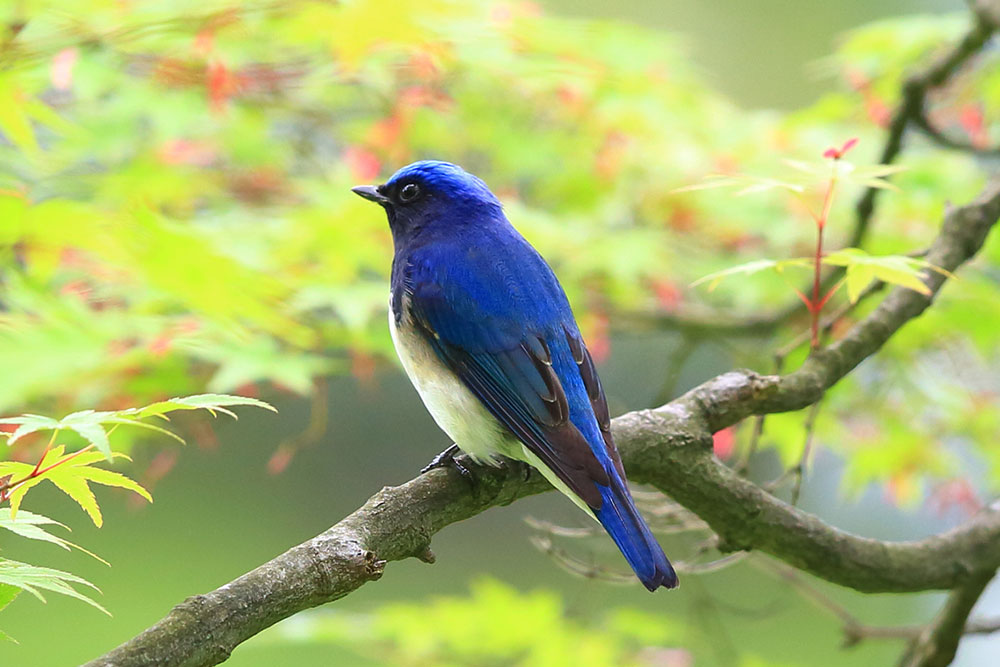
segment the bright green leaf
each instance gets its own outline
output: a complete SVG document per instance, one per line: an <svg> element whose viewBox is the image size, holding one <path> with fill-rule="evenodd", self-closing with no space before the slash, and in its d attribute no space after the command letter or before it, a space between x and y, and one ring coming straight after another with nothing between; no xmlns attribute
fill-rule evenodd
<svg viewBox="0 0 1000 667"><path fill-rule="evenodd" d="M14 586L30 593L44 602L44 598L39 589L46 590L78 599L92 606L109 615L106 609L88 596L81 593L72 586L75 584L86 586L98 591L97 587L84 579L70 573L49 568L35 566L16 561L0 558L0 585Z"/></svg>
<svg viewBox="0 0 1000 667"><path fill-rule="evenodd" d="M40 471L49 468L43 473L27 480L12 490L9 498L11 515L16 519L18 509L28 489L47 480L69 496L89 515L96 526L100 527L104 521L95 496L89 486L90 482L108 486L115 486L131 490L151 502L151 495L141 485L119 473L92 466L105 458L102 453L91 451L81 451L64 454L64 447L60 445L51 449L45 456L39 466ZM0 461L0 476L11 474L13 479L27 478L36 466L18 462ZM112 457L124 457L120 453Z"/></svg>
<svg viewBox="0 0 1000 667"><path fill-rule="evenodd" d="M781 274L786 268L808 268L813 261L805 258L796 258L784 260L756 260L704 276L691 284L692 288L707 282L709 291L714 290L725 278L737 275L750 275L767 270L772 270Z"/></svg>
<svg viewBox="0 0 1000 667"><path fill-rule="evenodd" d="M64 524L48 518L44 516L23 510L18 511L15 516L14 510L10 507L0 508L0 527L12 532L24 538L49 542L68 550L74 548L85 553L106 564L108 563L95 554L69 541L52 534L39 526L53 525L68 529Z"/></svg>
<svg viewBox="0 0 1000 667"><path fill-rule="evenodd" d="M857 264L846 267L846 286L851 303L856 303L864 291L873 281L875 276L873 268L867 265Z"/></svg>
<svg viewBox="0 0 1000 667"><path fill-rule="evenodd" d="M263 401L254 398L221 394L202 394L191 396L168 399L131 411L125 411L125 415L131 412L141 418L156 415L162 415L175 410L185 410L204 409L213 413L217 411L222 412L236 418L235 413L224 408L235 406L244 405L259 407L276 412L274 407Z"/></svg>

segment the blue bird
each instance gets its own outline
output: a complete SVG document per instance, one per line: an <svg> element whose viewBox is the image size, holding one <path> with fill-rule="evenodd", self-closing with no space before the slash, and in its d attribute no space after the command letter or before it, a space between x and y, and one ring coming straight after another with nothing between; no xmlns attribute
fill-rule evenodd
<svg viewBox="0 0 1000 667"><path fill-rule="evenodd" d="M394 241L389 322L393 341L404 368L436 423L476 462L496 463L498 455L525 462L539 470L553 485L602 524L647 590L677 587L677 576L634 504L612 435L604 391L563 289L547 263L508 221L501 205L483 181L455 165L438 161L420 161L399 169L383 186L355 186L353 192L384 207Z"/></svg>

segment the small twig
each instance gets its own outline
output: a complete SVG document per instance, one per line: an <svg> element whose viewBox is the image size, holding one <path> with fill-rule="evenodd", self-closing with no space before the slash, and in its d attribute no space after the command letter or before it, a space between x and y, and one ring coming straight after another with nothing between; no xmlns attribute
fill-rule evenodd
<svg viewBox="0 0 1000 667"><path fill-rule="evenodd" d="M841 623L845 647L851 647L866 639L911 639L919 634L921 628L917 626L882 627L866 625L845 607L808 581L794 569L771 559L754 559L754 561L779 576L794 587L802 597L837 618Z"/></svg>
<svg viewBox="0 0 1000 667"><path fill-rule="evenodd" d="M537 519L531 516L526 516L523 520L529 526L534 529L545 533L549 535L562 537L575 538L590 537L599 534L599 530L596 526L592 527L568 527L559 525L545 520Z"/></svg>
<svg viewBox="0 0 1000 667"><path fill-rule="evenodd" d="M657 404L663 404L675 397L676 389L681 369L699 345L700 341L689 335L683 335L680 343L670 354L667 360L667 377L653 402Z"/></svg>
<svg viewBox="0 0 1000 667"><path fill-rule="evenodd" d="M753 421L753 426L749 443L746 451L739 464L735 468L736 472L742 476L746 476L749 472L750 463L757 450L764 431L766 415L762 414L754 416Z"/></svg>
<svg viewBox="0 0 1000 667"><path fill-rule="evenodd" d="M271 461L268 466L272 472L280 472L284 467L299 450L320 441L326 432L328 424L328 382L322 378L317 378L313 383L313 390L310 400L310 407L309 420L305 429L299 433L281 442L272 454ZM273 463L281 461L277 468L272 468Z"/></svg>
<svg viewBox="0 0 1000 667"><path fill-rule="evenodd" d="M790 504L797 505L799 499L804 472L806 466L808 462L811 452L815 429L815 423L821 407L823 403L822 399L813 404L809 409L804 426L805 432L805 436L803 448L801 456L797 464L793 469L794 480L790 500Z"/></svg>
<svg viewBox="0 0 1000 667"><path fill-rule="evenodd" d="M965 631L968 617L984 590L995 574L995 571L975 574L966 582L956 588L950 593L944 606L934 621L926 626L908 648L900 663L900 667L947 667L953 660L960 641Z"/></svg>
<svg viewBox="0 0 1000 667"><path fill-rule="evenodd" d="M31 477L37 475L40 467L50 449L54 444L56 438L59 432L59 429L54 429L50 438L43 450L31 474Z"/></svg>
<svg viewBox="0 0 1000 667"><path fill-rule="evenodd" d="M1000 618L991 618L987 619L971 619L966 625L964 630L965 634L991 634L1000 631Z"/></svg>
<svg viewBox="0 0 1000 667"><path fill-rule="evenodd" d="M914 125L921 130L923 134L940 146L951 149L986 157L995 157L1000 155L1000 146L978 146L968 141L956 139L945 134L931 123L925 112L922 111L913 118Z"/></svg>

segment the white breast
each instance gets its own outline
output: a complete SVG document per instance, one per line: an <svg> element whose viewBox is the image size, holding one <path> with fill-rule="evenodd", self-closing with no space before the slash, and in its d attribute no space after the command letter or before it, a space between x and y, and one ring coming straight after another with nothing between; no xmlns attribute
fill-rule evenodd
<svg viewBox="0 0 1000 667"><path fill-rule="evenodd" d="M476 461L495 463L494 453L525 461L540 471L544 477L592 518L597 518L579 497L570 490L562 480L490 414L479 400L440 360L431 347L416 330L409 317L409 308L404 297L402 305L403 314L398 327L392 312L390 297L389 325L394 345L405 371L436 423L465 452Z"/></svg>
<svg viewBox="0 0 1000 667"><path fill-rule="evenodd" d="M403 313L398 327L390 305L389 325L394 345L405 371L436 423L465 452L477 461L492 462L492 454L499 454L520 459L524 458L521 445L485 408L479 400L440 360L431 347L416 330L409 317L409 308L405 301L401 306Z"/></svg>

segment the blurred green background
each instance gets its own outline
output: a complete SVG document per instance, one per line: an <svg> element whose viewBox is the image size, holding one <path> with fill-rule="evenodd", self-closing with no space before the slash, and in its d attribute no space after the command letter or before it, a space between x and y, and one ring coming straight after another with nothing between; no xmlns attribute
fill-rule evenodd
<svg viewBox="0 0 1000 667"><path fill-rule="evenodd" d="M391 252L385 244L361 245L382 222L379 213L348 201L353 169L315 180L291 194L263 168L228 186L231 198L269 197L261 208L223 209L213 239L238 232L241 224L264 228L306 199L333 212L328 220L314 214L314 225L340 225L338 244L357 244L366 255L357 272L365 281L361 331L328 331L327 343L353 352L334 358L319 401L308 398L311 378L327 374L315 360L277 357L259 374L233 364L239 383L213 380L221 391L253 390L278 407L279 415L241 409L239 422L191 416L174 422L190 443L175 456L175 445L135 443L136 478L152 487L155 503L147 506L122 492L99 490L106 523L99 530L85 521L78 507L54 489L39 487L27 508L72 524L72 539L112 563L110 569L86 556L23 540L0 541L5 557L72 571L99 585L111 619L77 601L49 594L46 606L23 594L0 617L0 626L20 643L0 643L0 665L68 665L91 659L146 628L184 597L214 588L332 525L382 487L408 480L447 443L386 351L380 306L387 283L365 267L389 264ZM437 595L468 599L470 587L551 591L559 616L588 634L636 638L610 629L634 611L637 640L660 647L634 659L649 665L876 665L897 660L901 643L873 641L845 649L838 621L758 563L744 563L713 574L685 577L679 592L649 595L637 585L621 586L573 577L530 544L526 514L577 527L586 523L564 499L548 493L450 527L434 538L435 566L413 561L390 564L384 577L308 620L294 619L237 648L229 665L402 664L383 631L404 647L407 630L365 630L390 604L407 604L402 613L431 613ZM918 12L942 14L963 8L958 1L848 0L840 3L627 1L612 3L547 0L539 10L550 16L608 19L670 34L679 43L681 87L691 76L718 92L720 121L732 118L733 159L746 165L777 163L783 150L818 156L817 149L860 134L865 158L876 155L881 131L852 109L864 106L855 89L830 102L827 94L846 87L829 60L844 32L871 21ZM613 326L617 305L627 310L648 304L657 276L672 276L681 287L712 269L737 263L733 255L801 248L810 230L741 247L740 215L763 227L790 214L783 205L728 200L688 206L698 220L714 215L722 230L676 250L696 249L709 257L697 264L670 257L642 257L642 269L597 283L568 256L554 261L592 337L607 337L609 351L600 369L614 414L655 404L737 364L765 365L774 340L699 340L681 357L685 341L672 330L629 331ZM924 536L957 523L960 513L932 513L922 501L933 485L920 486L919 499L885 490L898 471L879 468L846 494L841 483L846 453L819 448L800 505L848 530L887 539ZM620 216L613 197L590 208L567 205L549 222L538 213L587 183L523 185L517 165L528 163L526 182L551 163L519 154L482 160L517 223L519 212L547 256L564 222L588 217L610 225L590 230L599 244ZM967 161L938 165L949 177L915 166L912 202L886 204L895 220L925 219L924 227L887 227L873 245L906 251L929 238L946 191L957 202L976 186ZM301 142L313 144L312 160L343 153L341 126L331 129L319 108L308 108L292 124L281 106L309 105L293 96L231 120L234 127L257 128L284 151ZM940 596L864 596L815 584L870 624L896 625L927 620ZM652 169L634 181L652 208L667 192L713 170L704 155L682 148L665 156L678 170ZM110 379L54 402L55 390L33 388L4 403L4 411L69 411L115 395ZM741 286L750 292L715 295L721 308L743 312L786 301L781 288ZM180 362L171 362L173 351L151 363L175 393L199 391L206 379ZM450 144L444 128L428 123L415 153L440 145L441 156L476 160L476 146ZM963 641L959 665L988 665L1000 651L996 638L971 638ZM257 267L280 267L280 261L257 261L271 250L267 229L249 243L233 240L232 254ZM212 207L197 200L178 204L168 192L143 193L170 216L195 218ZM752 476L763 481L779 474L788 454L780 442L753 460ZM7 185L20 180L57 199L67 191L51 174L12 169ZM367 98L376 109L388 91L378 58L361 66L359 77L373 82ZM445 659L410 646L412 664L510 664L514 659ZM620 569L608 544L594 540L568 547ZM291 342L303 334L264 314L252 325ZM202 353L201 340L179 341L178 352L229 368L220 353ZM372 136L356 130L374 112L348 105L345 136ZM414 154L394 155L383 146L377 170L381 179ZM165 173L152 167L118 187L142 189ZM661 146L706 143L679 125ZM940 323L932 321L905 342L916 355ZM147 106L180 104L173 93L155 98L145 89L134 94ZM626 196L639 167L632 163L613 175ZM156 395L139 374L128 379L127 396ZM248 163L267 166L266 148L247 145ZM323 433L286 447L312 420ZM12 311L34 288L21 284L7 302ZM274 161L296 177L303 166L275 153ZM667 553L688 553L690 543L664 538ZM546 29L586 34L589 28L574 21ZM821 445L838 440L834 408ZM331 98L339 100L334 82L308 80ZM888 91L902 63L890 63L881 86ZM162 119L131 132L167 133ZM129 146L111 146L99 159L117 160ZM541 80L565 74L534 62ZM26 347L10 347L8 361L24 360ZM812 108L784 122L776 111ZM208 122L222 136L230 120L216 118ZM984 601L984 610L1000 608L996 591ZM696 94L686 89L672 101L679 106ZM186 312L183 304L158 311L173 316ZM321 258L313 268L321 285L325 268ZM906 368L910 357L901 353L890 361ZM628 292L630 281L647 286L642 294ZM134 59L132 76L142 76L143 62ZM82 367L81 383L100 376ZM224 348L228 329L210 342ZM189 132L181 115L175 134ZM350 282L333 272L330 285ZM645 32L643 48L659 34ZM659 193L641 184L659 181ZM267 55L266 44L247 49ZM664 86L678 84L671 70ZM466 118L477 116L472 100ZM156 466L171 469L160 479ZM118 132L111 117L106 132Z"/></svg>

